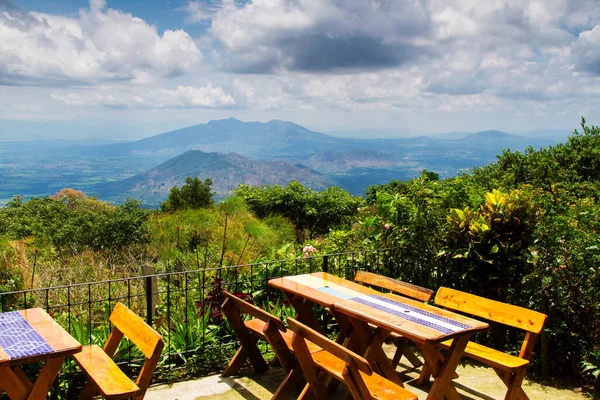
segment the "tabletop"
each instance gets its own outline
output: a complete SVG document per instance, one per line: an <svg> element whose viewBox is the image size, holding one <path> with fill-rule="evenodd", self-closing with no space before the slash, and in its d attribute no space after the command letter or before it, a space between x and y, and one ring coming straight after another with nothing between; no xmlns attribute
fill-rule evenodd
<svg viewBox="0 0 600 400"><path fill-rule="evenodd" d="M390 332L395 332L416 342L440 342L464 334L471 334L489 329L489 324L471 318L424 303L393 294L378 293L378 294L363 295L335 303L334 309L352 317L374 324Z"/></svg>
<svg viewBox="0 0 600 400"><path fill-rule="evenodd" d="M325 307L331 307L351 316L376 325L388 331L398 333L412 340L419 342L438 342L464 334L468 334L488 330L489 324L415 300L392 294L382 293L370 288L342 278L323 272L314 273L278 278L269 281L270 286L301 296Z"/></svg>
<svg viewBox="0 0 600 400"><path fill-rule="evenodd" d="M269 286L280 289L285 292L301 296L313 302L321 305L325 307L331 307L339 301L362 295L375 294L380 293L368 287L324 272L316 272L314 273L290 276L272 279L268 281Z"/></svg>
<svg viewBox="0 0 600 400"><path fill-rule="evenodd" d="M40 361L55 357L62 357L81 351L81 344L59 325L42 308L24 310L0 313L0 367L11 366Z"/></svg>

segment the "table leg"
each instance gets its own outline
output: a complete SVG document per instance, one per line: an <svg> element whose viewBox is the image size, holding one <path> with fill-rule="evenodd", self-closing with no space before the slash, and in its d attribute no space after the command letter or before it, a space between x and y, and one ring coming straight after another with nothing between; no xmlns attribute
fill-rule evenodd
<svg viewBox="0 0 600 400"><path fill-rule="evenodd" d="M60 371L63 362L66 357L56 357L52 358L49 358L45 363L39 375L35 381L32 390L27 398L29 400L44 400L46 397L52 384Z"/></svg>
<svg viewBox="0 0 600 400"><path fill-rule="evenodd" d="M469 341L470 335L462 335L454 339L452 345L447 353L446 357L440 357L434 355L440 351L433 345L422 345L424 351L423 355L426 360L425 365L428 365L435 379L428 396L426 400L443 400L444 397L450 400L460 400L460 396L452 383L452 378L459 363L462 358L465 349Z"/></svg>
<svg viewBox="0 0 600 400"><path fill-rule="evenodd" d="M27 380L28 384L22 380L20 376L13 371L10 367L0 367L0 376L2 377L0 380L0 389L6 393L10 399L15 400L19 400L26 399L27 395L30 391L30 387L32 387L31 381Z"/></svg>
<svg viewBox="0 0 600 400"><path fill-rule="evenodd" d="M340 333L337 339L337 343L345 347L352 348L351 344L353 328L350 318L344 314L338 313L334 310L330 308L330 312L336 320L340 329ZM330 395L333 395L337 390L341 382L328 376L328 381L326 384L327 390Z"/></svg>
<svg viewBox="0 0 600 400"><path fill-rule="evenodd" d="M437 346L426 343L422 344L417 343L417 347L418 347L422 355L425 362L420 373L419 377L416 382L417 386L422 386L428 384L433 371L430 366L434 366L437 369L443 362L443 356Z"/></svg>
<svg viewBox="0 0 600 400"><path fill-rule="evenodd" d="M296 311L296 319L322 334L326 334L323 328L318 321L312 314L312 309L315 303L311 301L300 296L291 294L284 292L289 301Z"/></svg>
<svg viewBox="0 0 600 400"><path fill-rule="evenodd" d="M374 330L366 323L356 319L350 319L354 328L351 339L349 343L349 348L353 351L363 356L371 365L374 371L400 386L404 387L403 383L388 357L383 350L382 346L388 334L389 333L379 328Z"/></svg>
<svg viewBox="0 0 600 400"><path fill-rule="evenodd" d="M59 373L61 367L65 357L55 357L47 360L35 382L33 383L26 377L18 367L11 368L5 367L0 368L0 376L2 376L0 383L0 388L7 393L8 397L12 400L43 400L47 397L50 387Z"/></svg>
<svg viewBox="0 0 600 400"><path fill-rule="evenodd" d="M22 371L20 367L16 366L11 368L13 370L15 374L27 388L27 392L31 391L33 387L33 384Z"/></svg>

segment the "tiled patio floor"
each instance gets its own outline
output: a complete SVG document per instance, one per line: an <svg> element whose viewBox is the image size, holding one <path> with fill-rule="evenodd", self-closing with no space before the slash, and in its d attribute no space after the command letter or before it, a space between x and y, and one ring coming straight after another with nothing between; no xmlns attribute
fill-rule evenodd
<svg viewBox="0 0 600 400"><path fill-rule="evenodd" d="M243 375L235 378L223 378L218 375L202 378L198 380L158 386L151 388L145 398L149 400L256 400L269 399L283 378L283 370L279 368L272 368L267 372L256 376L251 369L243 370ZM471 364L462 364L458 369L459 378L454 381L459 392L464 400L484 400L503 399L506 392L505 386L495 374L492 369ZM526 379L523 388L531 400L585 400L586 396L571 389L561 389L539 384ZM411 380L415 379L418 375L419 370L409 370L401 376L406 388L418 395L420 400L426 399L428 387L418 387L411 384ZM339 390L334 399L343 399L344 390ZM408 366L401 364L398 371L404 371Z"/></svg>

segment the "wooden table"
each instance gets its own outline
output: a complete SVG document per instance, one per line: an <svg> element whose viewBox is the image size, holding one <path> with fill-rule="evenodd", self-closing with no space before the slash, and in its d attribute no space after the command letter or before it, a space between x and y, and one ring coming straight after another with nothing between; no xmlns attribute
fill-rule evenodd
<svg viewBox="0 0 600 400"><path fill-rule="evenodd" d="M298 318L311 325L318 324L311 312L312 305L319 304L332 309L342 331L351 337L347 344L351 349L364 355L372 365L374 370L397 383L399 379L395 370L381 349L382 344L389 332L395 332L404 336L415 342L421 351L426 362L426 367L430 369L435 379L427 399L460 399L451 381L471 334L489 329L488 324L414 300L391 294L385 294L332 275L323 272L272 279L268 284L285 292L298 314ZM453 344L446 356L442 356L436 344L449 339L454 339ZM375 331L369 324L376 326Z"/></svg>
<svg viewBox="0 0 600 400"><path fill-rule="evenodd" d="M324 333L323 328L313 316L311 311L314 305L318 304L326 308L332 309L334 304L340 301L352 297L352 293L371 294L381 293L367 287L324 272L314 272L316 273L291 276L273 279L269 280L268 285L281 290L286 296L297 313L297 319L319 332Z"/></svg>
<svg viewBox="0 0 600 400"><path fill-rule="evenodd" d="M45 399L52 384L59 372L63 361L67 356L81 351L81 344L53 320L43 309L36 308L20 311L0 313L0 392L4 391L12 400L23 399ZM32 383L20 369L20 365L36 362L45 362L37 379Z"/></svg>

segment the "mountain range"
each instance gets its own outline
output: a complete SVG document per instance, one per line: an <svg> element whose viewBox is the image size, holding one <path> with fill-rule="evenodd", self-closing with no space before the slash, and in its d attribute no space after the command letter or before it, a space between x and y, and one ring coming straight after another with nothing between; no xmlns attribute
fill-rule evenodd
<svg viewBox="0 0 600 400"><path fill-rule="evenodd" d="M0 202L5 202L16 193L25 197L50 195L64 187L72 187L105 200L120 201L128 197L138 198L148 205L157 205L166 198L171 187L182 184L188 175L211 179L217 196L227 195L241 183L260 186L273 184L284 185L294 179L312 188L319 189L336 184L354 195L363 195L367 186L412 178L419 175L422 169L435 171L443 178L494 161L502 149L522 150L529 146L540 148L557 143L558 139L529 138L498 131L485 131L471 134L456 133L393 139L363 139L336 137L314 131L290 122L275 120L267 122L244 122L231 118L192 126L131 142L104 143L100 142L0 142Z"/></svg>
<svg viewBox="0 0 600 400"><path fill-rule="evenodd" d="M554 142L547 140L540 140L513 135L499 131L485 131L454 138L440 138L424 136L398 139L360 139L335 137L312 131L294 123L276 120L265 123L245 122L230 118L184 128L133 142L98 146L88 150L96 154L130 158L146 165L154 162L158 165L125 180L94 186L99 197L119 201L127 197L137 198L150 205L155 205L166 198L171 187L182 184L187 176L197 176L202 179L211 178L216 195L230 194L240 183L261 186L275 184L284 185L294 179L311 188L321 189L329 185L338 185L356 195L362 195L369 185L385 183L393 179L404 180L418 175L423 168L437 172L444 178L474 166L489 163L505 148L521 150L528 146L543 147Z"/></svg>

